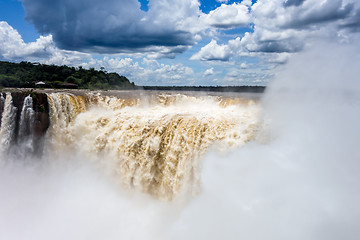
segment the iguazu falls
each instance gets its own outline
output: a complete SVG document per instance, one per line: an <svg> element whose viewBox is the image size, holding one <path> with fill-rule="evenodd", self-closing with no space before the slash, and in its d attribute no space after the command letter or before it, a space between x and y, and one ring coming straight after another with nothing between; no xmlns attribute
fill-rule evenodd
<svg viewBox="0 0 360 240"><path fill-rule="evenodd" d="M360 240L360 1L356 0L88 0L0 0L0 240L294 240Z"/></svg>
<svg viewBox="0 0 360 240"><path fill-rule="evenodd" d="M290 65L264 93L158 91L128 90L91 91L87 90L3 89L0 100L1 120L0 141L1 146L0 189L1 197L0 212L1 234L8 239L239 239L339 239L357 239L358 233L359 169L358 127L360 101L358 89L338 85L338 79L344 72L335 63L326 59L322 60L334 68L327 74L314 68L307 54ZM353 74L358 69L354 68L346 76L350 87L359 83ZM297 71L299 64L315 75ZM289 78L295 78L298 82L289 84ZM342 66L351 66L345 60Z"/></svg>
<svg viewBox="0 0 360 240"><path fill-rule="evenodd" d="M171 199L181 192L184 186L193 186L195 192L199 184L198 160L215 142L224 150L240 146L254 138L258 123L258 97L226 97L206 95L190 95L155 92L117 91L114 96L107 96L102 93L91 93L79 90L73 93L67 92L53 92L43 93L39 91L3 93L1 97L1 147L3 156L13 157L22 161L29 161L33 158L47 159L47 161L68 154L79 154L92 162L97 162L124 185L152 195L161 199Z"/></svg>

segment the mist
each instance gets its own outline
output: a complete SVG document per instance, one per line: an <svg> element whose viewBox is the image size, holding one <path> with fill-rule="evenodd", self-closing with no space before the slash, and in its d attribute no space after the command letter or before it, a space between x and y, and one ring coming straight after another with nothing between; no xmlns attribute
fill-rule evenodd
<svg viewBox="0 0 360 240"><path fill-rule="evenodd" d="M167 213L169 207L168 203L158 201L146 195L124 189L105 175L95 167L82 160L78 156L61 159L52 159L53 163L30 164L8 166L0 170L0 190L1 194L0 215L0 238L9 240L28 239L129 239L150 239L154 236L161 236L164 224L170 221L172 216ZM172 204L172 215L176 211L176 207Z"/></svg>
<svg viewBox="0 0 360 240"><path fill-rule="evenodd" d="M190 205L186 207L178 221L174 226L172 238L181 239L358 239L360 231L359 217L360 213L359 203L360 199L359 189L360 151L358 146L360 114L359 55L359 48L321 43L293 58L268 89L262 101L264 127L258 138L258 142L253 142L227 156L223 156L210 153L203 161L203 192Z"/></svg>
<svg viewBox="0 0 360 240"><path fill-rule="evenodd" d="M360 89L359 48L321 43L291 59L268 88L262 99L262 124L257 139L227 154L211 150L201 161L201 191L195 196L175 199L174 201L160 201L147 195L123 188L106 176L94 165L90 164L83 156L69 153L58 159L47 158L45 163L34 159L32 163L6 159L14 164L3 164L0 171L0 239L192 239L358 239L360 232L359 184L360 150L358 146L360 114Z"/></svg>

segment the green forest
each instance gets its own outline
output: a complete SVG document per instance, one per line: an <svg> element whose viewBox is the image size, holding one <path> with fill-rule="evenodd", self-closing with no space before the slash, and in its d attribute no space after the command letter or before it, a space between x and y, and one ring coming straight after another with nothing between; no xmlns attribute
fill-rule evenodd
<svg viewBox="0 0 360 240"><path fill-rule="evenodd" d="M34 87L47 88L68 88L91 89L101 89L105 90L110 89L132 89L136 87L133 82L131 83L127 78L116 73L107 73L102 67L100 71L91 68L88 70L81 67L60 66L26 62L15 63L0 61L0 87L11 87L30 88Z"/></svg>

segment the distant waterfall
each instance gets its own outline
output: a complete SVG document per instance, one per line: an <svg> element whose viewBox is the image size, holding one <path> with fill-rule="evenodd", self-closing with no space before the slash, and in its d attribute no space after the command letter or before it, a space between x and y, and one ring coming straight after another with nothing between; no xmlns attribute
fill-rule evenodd
<svg viewBox="0 0 360 240"><path fill-rule="evenodd" d="M3 161L10 158L19 160L23 160L29 158L33 158L33 154L41 155L42 151L43 140L44 131L42 130L38 131L36 136L36 128L41 129L39 118L36 122L36 116L41 117L46 120L46 113L37 113L34 109L33 97L28 92L14 92L12 93L6 93L6 99L0 93L0 114L1 118L0 139L0 148L1 154L8 157L1 157ZM41 114L45 114L45 116L40 116Z"/></svg>
<svg viewBox="0 0 360 240"><path fill-rule="evenodd" d="M28 155L33 153L34 149L34 121L35 113L33 109L33 101L32 97L29 95L25 97L20 117L19 128L18 140L17 143L19 147L18 146L17 152L23 156L21 157L25 157Z"/></svg>
<svg viewBox="0 0 360 240"><path fill-rule="evenodd" d="M8 151L14 138L14 134L16 123L16 113L17 109L18 108L14 107L12 97L10 93L7 93L6 96L3 113L2 114L1 122L0 135L0 150L1 154L3 154L7 151Z"/></svg>
<svg viewBox="0 0 360 240"><path fill-rule="evenodd" d="M1 117L4 110L5 100L5 99L2 93L0 93L0 126L1 128L2 121Z"/></svg>
<svg viewBox="0 0 360 240"><path fill-rule="evenodd" d="M19 138L22 138L33 134L33 130L34 116L35 113L33 109L33 100L31 96L30 95L26 97L25 97L22 110L21 113L20 119Z"/></svg>

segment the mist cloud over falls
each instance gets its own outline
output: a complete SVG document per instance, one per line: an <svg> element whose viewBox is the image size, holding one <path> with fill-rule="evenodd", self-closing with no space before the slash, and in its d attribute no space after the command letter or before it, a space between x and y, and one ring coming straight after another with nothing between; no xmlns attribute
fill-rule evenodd
<svg viewBox="0 0 360 240"><path fill-rule="evenodd" d="M277 76L277 80L268 89L263 99L265 131L258 137L263 143L250 143L241 149L225 157L210 154L204 159L203 178L203 193L185 208L177 223L173 225L175 239L191 238L196 239L324 239L358 239L360 233L359 228L360 209L358 205L360 198L360 180L359 173L360 169L358 141L360 130L358 126L360 119L360 85L358 77L360 73L357 64L360 59L358 46L350 47L338 46L321 43L309 52L299 55L290 61L287 69Z"/></svg>

